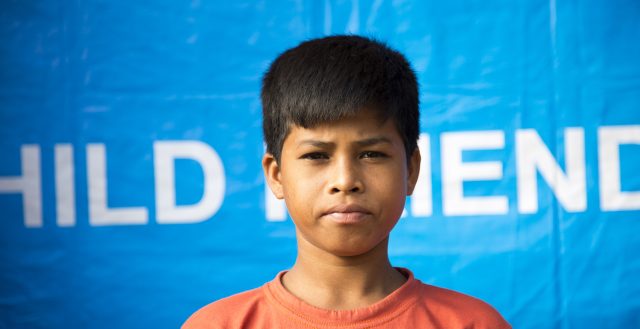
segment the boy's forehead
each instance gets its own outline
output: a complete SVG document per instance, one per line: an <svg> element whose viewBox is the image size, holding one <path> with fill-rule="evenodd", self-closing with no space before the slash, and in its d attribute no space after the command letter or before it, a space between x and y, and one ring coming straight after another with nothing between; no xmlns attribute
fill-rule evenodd
<svg viewBox="0 0 640 329"><path fill-rule="evenodd" d="M286 139L290 139L293 132L295 143L314 141L320 142L329 140L336 137L336 133L339 137L351 136L355 138L354 143L358 140L362 141L366 140L370 143L377 142L390 142L395 139L401 139L399 132L394 124L392 118L382 118L379 114L371 111L359 112L357 114L334 120L319 123L313 126L307 127L297 125L293 123L289 124L289 130Z"/></svg>
<svg viewBox="0 0 640 329"><path fill-rule="evenodd" d="M359 122L363 119L366 119L370 126L378 128L384 125L388 121L393 120L392 116L386 115L381 111L366 107L365 107L340 117L323 120L309 124L301 123L295 120L289 120L288 129L291 129L295 127L306 129L312 129L320 127L332 127L351 124L355 121Z"/></svg>

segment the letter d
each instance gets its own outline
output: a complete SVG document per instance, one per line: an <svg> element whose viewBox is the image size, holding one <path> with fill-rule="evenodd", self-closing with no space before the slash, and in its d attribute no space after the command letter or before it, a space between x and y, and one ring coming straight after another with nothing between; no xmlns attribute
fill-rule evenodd
<svg viewBox="0 0 640 329"><path fill-rule="evenodd" d="M156 141L154 145L154 167L157 222L162 224L183 223L181 224L202 222L212 217L221 206L225 191L225 177L223 165L217 153L208 145L199 141ZM204 192L201 199L195 204L177 206L176 201L175 178L175 159L190 159L199 163L203 170L204 176Z"/></svg>

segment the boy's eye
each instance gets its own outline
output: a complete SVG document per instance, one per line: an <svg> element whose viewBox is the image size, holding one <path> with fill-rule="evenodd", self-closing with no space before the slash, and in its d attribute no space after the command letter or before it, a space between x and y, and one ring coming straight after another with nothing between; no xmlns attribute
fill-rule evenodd
<svg viewBox="0 0 640 329"><path fill-rule="evenodd" d="M387 155L381 152L373 151L368 151L361 153L361 158L380 158L387 157Z"/></svg>
<svg viewBox="0 0 640 329"><path fill-rule="evenodd" d="M300 157L301 159L314 160L321 160L328 159L328 155L326 153L318 152L311 152L305 154Z"/></svg>

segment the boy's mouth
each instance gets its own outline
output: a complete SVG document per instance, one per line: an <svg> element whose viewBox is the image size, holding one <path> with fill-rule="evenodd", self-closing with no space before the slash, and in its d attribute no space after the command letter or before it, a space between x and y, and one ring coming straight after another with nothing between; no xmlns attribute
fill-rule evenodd
<svg viewBox="0 0 640 329"><path fill-rule="evenodd" d="M334 222L341 224L355 224L363 221L367 219L371 214L367 209L361 206L353 204L343 204L341 205L337 205L330 208L325 212L323 213L323 217L327 218Z"/></svg>

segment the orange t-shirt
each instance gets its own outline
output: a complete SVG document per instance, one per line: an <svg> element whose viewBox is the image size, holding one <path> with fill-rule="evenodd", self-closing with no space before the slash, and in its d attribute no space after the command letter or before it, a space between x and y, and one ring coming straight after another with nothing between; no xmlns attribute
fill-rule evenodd
<svg viewBox="0 0 640 329"><path fill-rule="evenodd" d="M425 284L415 278L409 270L398 268L408 279L402 286L380 301L370 306L352 310L328 310L315 307L299 299L286 290L280 281L285 272L279 273L274 280L258 288L216 301L202 308L195 313L183 324L182 329L224 328L341 328L345 329L374 328L442 328L507 329L511 327L498 312L485 302L469 296L449 290Z"/></svg>

